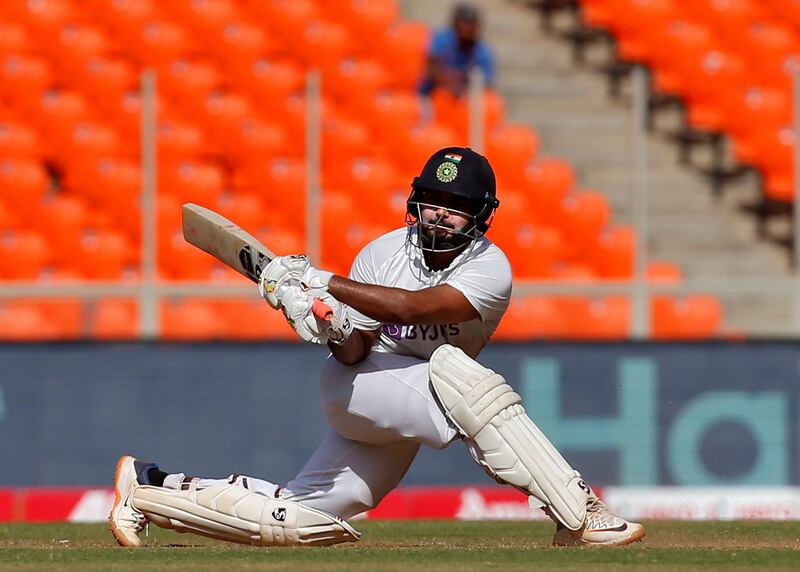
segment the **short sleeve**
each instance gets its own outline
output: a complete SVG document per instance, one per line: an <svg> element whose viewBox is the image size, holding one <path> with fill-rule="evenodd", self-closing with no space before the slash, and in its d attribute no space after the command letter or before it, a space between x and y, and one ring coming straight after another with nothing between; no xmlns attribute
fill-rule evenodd
<svg viewBox="0 0 800 572"><path fill-rule="evenodd" d="M350 279L357 282L374 285L378 284L372 249L372 244L369 244L361 250L352 263L349 275ZM381 323L361 313L350 307L349 310L351 319L355 328L363 330L375 330L381 328Z"/></svg>
<svg viewBox="0 0 800 572"><path fill-rule="evenodd" d="M440 29L435 32L431 38L428 50L428 56L433 57L442 58L446 57L450 49L451 42L449 36L449 29Z"/></svg>
<svg viewBox="0 0 800 572"><path fill-rule="evenodd" d="M465 263L459 272L445 282L460 291L480 314L482 321L489 323L498 322L508 307L512 289L512 275L510 265L504 254L499 249L495 249L491 255Z"/></svg>

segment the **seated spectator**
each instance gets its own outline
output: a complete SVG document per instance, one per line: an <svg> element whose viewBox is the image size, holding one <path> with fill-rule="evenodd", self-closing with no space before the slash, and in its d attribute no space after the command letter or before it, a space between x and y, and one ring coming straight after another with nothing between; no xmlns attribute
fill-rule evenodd
<svg viewBox="0 0 800 572"><path fill-rule="evenodd" d="M426 96L436 89L443 88L458 96L464 95L468 86L468 74L475 65L482 70L487 86L492 87L495 75L494 58L489 45L480 39L481 31L481 20L479 11L475 6L468 4L458 4L453 11L451 26L439 30L433 35L428 52L428 63L426 74L419 87L419 92Z"/></svg>

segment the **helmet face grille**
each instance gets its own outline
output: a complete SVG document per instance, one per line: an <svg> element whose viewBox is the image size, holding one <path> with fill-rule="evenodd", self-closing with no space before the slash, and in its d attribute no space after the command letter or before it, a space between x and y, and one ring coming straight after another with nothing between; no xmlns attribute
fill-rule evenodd
<svg viewBox="0 0 800 572"><path fill-rule="evenodd" d="M417 244L422 250L432 252L449 252L458 250L473 241L483 236L490 225L481 220L474 214L443 205L430 202L424 202L413 200L413 194L407 204L406 224L416 227ZM457 228L445 219L446 214L458 215L468 221L461 228ZM423 216L422 209L428 209L441 214L425 219Z"/></svg>

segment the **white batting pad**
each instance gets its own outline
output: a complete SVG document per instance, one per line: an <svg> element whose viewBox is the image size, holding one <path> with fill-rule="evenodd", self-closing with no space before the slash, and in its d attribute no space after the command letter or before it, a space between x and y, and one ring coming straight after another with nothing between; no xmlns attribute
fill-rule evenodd
<svg viewBox="0 0 800 572"><path fill-rule="evenodd" d="M502 376L482 366L459 349L446 344L435 350L430 360L430 378L433 389L448 416L468 440L471 451L476 460L496 479L520 489L543 502L563 524L572 530L579 530L584 522L589 489L579 473L570 466L541 431L527 415L521 405L521 398L506 382Z"/></svg>
<svg viewBox="0 0 800 572"><path fill-rule="evenodd" d="M263 546L308 545L326 545L358 541L361 535L346 522L322 511L291 501L269 498L235 485L221 484L204 489L180 491L151 486L139 486L132 495L132 505L159 526L174 529L179 532L190 532L226 541Z"/></svg>

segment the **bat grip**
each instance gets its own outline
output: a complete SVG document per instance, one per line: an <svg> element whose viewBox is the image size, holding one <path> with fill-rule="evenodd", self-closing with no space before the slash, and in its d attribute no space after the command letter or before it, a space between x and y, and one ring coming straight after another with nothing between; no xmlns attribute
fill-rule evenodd
<svg viewBox="0 0 800 572"><path fill-rule="evenodd" d="M331 307L322 301L317 297L312 304L312 311L315 316L319 319L329 321L332 319L334 313Z"/></svg>

